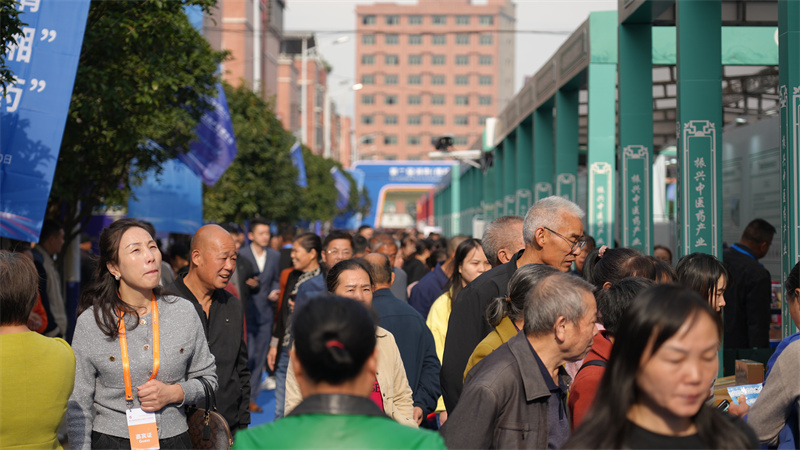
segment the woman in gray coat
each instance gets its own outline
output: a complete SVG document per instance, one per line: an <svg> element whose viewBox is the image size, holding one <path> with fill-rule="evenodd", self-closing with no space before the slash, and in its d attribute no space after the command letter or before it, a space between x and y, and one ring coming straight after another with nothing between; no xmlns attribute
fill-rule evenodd
<svg viewBox="0 0 800 450"><path fill-rule="evenodd" d="M161 254L153 238L136 219L121 219L102 232L99 243L101 252L95 275L96 282L82 295L73 341L76 363L75 386L68 405L67 416L70 448L78 449L99 448L129 448L134 439L148 446L158 445L162 448L192 448L183 406L203 400L204 390L200 378L205 379L215 391L217 384L214 357L210 352L198 317L191 303L177 297L159 295L158 286L160 278ZM137 422L146 423L143 430Z"/></svg>

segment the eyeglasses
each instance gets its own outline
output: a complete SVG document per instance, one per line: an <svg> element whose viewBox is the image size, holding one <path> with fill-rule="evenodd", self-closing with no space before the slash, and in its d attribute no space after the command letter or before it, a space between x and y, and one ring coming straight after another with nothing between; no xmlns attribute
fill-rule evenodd
<svg viewBox="0 0 800 450"><path fill-rule="evenodd" d="M343 250L337 249L330 249L326 251L329 255L335 256L340 255L346 258L352 255L352 251L351 250L341 249Z"/></svg>
<svg viewBox="0 0 800 450"><path fill-rule="evenodd" d="M552 233L553 233L562 238L566 241L571 244L570 253L574 252L576 248L582 250L586 244L586 240L580 239L574 241L559 233L547 227L542 227Z"/></svg>

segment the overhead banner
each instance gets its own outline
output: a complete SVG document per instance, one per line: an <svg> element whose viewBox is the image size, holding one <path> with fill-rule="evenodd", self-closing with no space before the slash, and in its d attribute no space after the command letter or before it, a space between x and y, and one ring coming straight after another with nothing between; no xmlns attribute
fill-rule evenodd
<svg viewBox="0 0 800 450"><path fill-rule="evenodd" d="M334 167L329 170L334 179L335 186L339 195L336 201L336 207L341 210L346 208L349 202L350 190L350 182L338 168Z"/></svg>
<svg viewBox="0 0 800 450"><path fill-rule="evenodd" d="M52 184L75 79L89 8L90 0L22 0L15 5L20 12L19 19L28 25L22 27L22 35L17 36L17 45L11 46L5 56L5 64L14 74L16 81L7 87L5 97L0 90L0 236L33 242L38 241Z"/></svg>
<svg viewBox="0 0 800 450"><path fill-rule="evenodd" d="M298 177L296 183L299 187L304 188L308 187L306 171L301 146L299 141L295 141L294 145L290 148L290 157L293 164L298 170Z"/></svg>
<svg viewBox="0 0 800 450"><path fill-rule="evenodd" d="M178 159L188 166L193 172L199 176L206 185L213 186L232 162L237 152L235 136L226 98L222 85L218 82L217 86L218 96L209 100L210 108L202 117L196 128L196 139L190 145L189 152L178 155Z"/></svg>

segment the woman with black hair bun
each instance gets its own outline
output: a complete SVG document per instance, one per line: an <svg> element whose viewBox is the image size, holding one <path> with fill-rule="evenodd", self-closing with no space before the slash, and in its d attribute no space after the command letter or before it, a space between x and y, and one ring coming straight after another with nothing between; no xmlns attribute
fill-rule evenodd
<svg viewBox="0 0 800 450"><path fill-rule="evenodd" d="M468 361L464 373L464 379L474 366L493 351L513 337L521 331L525 323L524 308L528 295L540 281L550 275L560 272L555 267L539 264L528 264L517 269L508 284L508 296L495 298L489 306L486 313L487 321L495 328L476 347Z"/></svg>
<svg viewBox="0 0 800 450"><path fill-rule="evenodd" d="M311 299L306 307L296 313L292 326L295 334L295 347L291 352L291 363L303 400L287 417L278 421L238 433L233 449L344 448L421 448L444 449L444 442L437 433L405 427L389 419L370 398L378 369L379 352L376 346L376 326L374 315L363 305L351 299L332 296Z"/></svg>
<svg viewBox="0 0 800 450"><path fill-rule="evenodd" d="M722 330L720 318L703 298L685 287L675 284L655 285L638 296L623 316L609 360L590 412L563 448L705 448L726 449L757 448L756 438L752 430L743 421L706 404L710 388L716 376L719 364L717 355L721 342Z"/></svg>

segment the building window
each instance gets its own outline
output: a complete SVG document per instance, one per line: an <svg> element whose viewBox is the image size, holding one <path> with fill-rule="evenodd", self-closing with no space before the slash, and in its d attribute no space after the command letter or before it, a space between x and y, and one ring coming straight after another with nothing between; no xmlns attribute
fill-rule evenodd
<svg viewBox="0 0 800 450"><path fill-rule="evenodd" d="M469 97L465 95L457 95L454 100L456 105L462 106L470 104L469 103Z"/></svg>
<svg viewBox="0 0 800 450"><path fill-rule="evenodd" d="M385 115L384 118L384 124L387 125L396 125L398 121L397 116L395 115Z"/></svg>
<svg viewBox="0 0 800 450"><path fill-rule="evenodd" d="M480 45L492 45L493 43L493 36L489 34L485 34L487 35L481 35L480 38Z"/></svg>
<svg viewBox="0 0 800 450"><path fill-rule="evenodd" d="M411 85L421 85L421 75L409 75L408 78L408 84Z"/></svg>
<svg viewBox="0 0 800 450"><path fill-rule="evenodd" d="M469 55L456 55L456 65L464 66L469 64Z"/></svg>
<svg viewBox="0 0 800 450"><path fill-rule="evenodd" d="M446 38L444 34L435 34L433 35L432 36L432 44L435 45L446 45Z"/></svg>
<svg viewBox="0 0 800 450"><path fill-rule="evenodd" d="M454 145L459 146L464 146L468 145L468 136L460 135L454 137Z"/></svg>
<svg viewBox="0 0 800 450"><path fill-rule="evenodd" d="M444 75L432 75L431 80L432 85L444 85L445 83L445 79Z"/></svg>
<svg viewBox="0 0 800 450"><path fill-rule="evenodd" d="M363 135L359 140L360 144L365 145L370 145L374 143L374 136L372 135Z"/></svg>
<svg viewBox="0 0 800 450"><path fill-rule="evenodd" d="M470 41L470 34L460 33L456 35L456 45L469 45Z"/></svg>
<svg viewBox="0 0 800 450"><path fill-rule="evenodd" d="M375 103L374 99L374 95L370 94L363 94L361 97L361 103L365 105L371 105Z"/></svg>
<svg viewBox="0 0 800 450"><path fill-rule="evenodd" d="M397 136L395 135L385 135L384 138L384 144L387 145L396 145L397 143Z"/></svg>
<svg viewBox="0 0 800 450"><path fill-rule="evenodd" d="M468 85L469 77L468 75L456 75L455 78L455 84L458 85Z"/></svg>
<svg viewBox="0 0 800 450"><path fill-rule="evenodd" d="M375 80L375 76L372 74L364 74L366 75L362 75L361 83L364 85L373 85Z"/></svg>
<svg viewBox="0 0 800 450"><path fill-rule="evenodd" d="M398 84L398 76L395 74L391 75L385 75L385 84L388 85L394 85Z"/></svg>
<svg viewBox="0 0 800 450"><path fill-rule="evenodd" d="M433 65L445 65L445 55L432 55L432 59L431 60Z"/></svg>
<svg viewBox="0 0 800 450"><path fill-rule="evenodd" d="M362 55L362 64L365 65L373 65L374 63L374 55L370 55L364 54L366 55Z"/></svg>
<svg viewBox="0 0 800 450"><path fill-rule="evenodd" d="M388 15L385 17L386 23L386 25L398 25L399 23L399 16L395 15Z"/></svg>
<svg viewBox="0 0 800 450"><path fill-rule="evenodd" d="M466 15L457 15L456 18L456 24L459 25L469 25L470 21L470 16Z"/></svg>
<svg viewBox="0 0 800 450"><path fill-rule="evenodd" d="M480 126L485 126L486 124L486 122L489 117L490 116L479 116L479 118L478 122Z"/></svg>
<svg viewBox="0 0 800 450"><path fill-rule="evenodd" d="M481 55L479 58L479 64L482 65L486 66L488 65L492 65L492 56L490 55Z"/></svg>
<svg viewBox="0 0 800 450"><path fill-rule="evenodd" d="M493 25L493 16L489 15L481 15L479 19L480 26L481 25Z"/></svg>
<svg viewBox="0 0 800 450"><path fill-rule="evenodd" d="M409 55L408 62L409 65L421 65L422 63L422 55Z"/></svg>
<svg viewBox="0 0 800 450"><path fill-rule="evenodd" d="M468 116L466 115L459 115L454 117L454 121L455 125L462 126L464 126L468 125Z"/></svg>
<svg viewBox="0 0 800 450"><path fill-rule="evenodd" d="M365 125L370 125L374 123L374 116L372 115L362 115L361 118L361 123Z"/></svg>
<svg viewBox="0 0 800 450"><path fill-rule="evenodd" d="M420 105L421 103L421 96L419 95L409 95L408 98L408 104L411 105Z"/></svg>
<svg viewBox="0 0 800 450"><path fill-rule="evenodd" d="M431 104L434 105L444 105L445 103L445 99L444 95L432 95L431 98Z"/></svg>
<svg viewBox="0 0 800 450"><path fill-rule="evenodd" d="M421 116L419 115L410 115L407 117L407 121L408 125L421 125Z"/></svg>
<svg viewBox="0 0 800 450"><path fill-rule="evenodd" d="M422 23L422 16L420 15L410 15L409 18L409 24L412 25L421 25Z"/></svg>
<svg viewBox="0 0 800 450"><path fill-rule="evenodd" d="M399 36L396 34L386 34L385 37L385 43L388 45L395 45L399 43Z"/></svg>
<svg viewBox="0 0 800 450"><path fill-rule="evenodd" d="M422 35L418 34L412 34L408 36L409 40L408 41L409 45L421 45L422 43Z"/></svg>
<svg viewBox="0 0 800 450"><path fill-rule="evenodd" d="M419 155L406 155L406 159L409 160L419 160L421 159Z"/></svg>
<svg viewBox="0 0 800 450"><path fill-rule="evenodd" d="M399 57L396 55L385 55L385 64L388 65L398 65L399 61Z"/></svg>
<svg viewBox="0 0 800 450"><path fill-rule="evenodd" d="M445 123L445 119L443 115L432 115L431 118L431 125L444 125Z"/></svg>
<svg viewBox="0 0 800 450"><path fill-rule="evenodd" d="M366 35L362 35L362 44L367 45L371 45L375 44L375 35L371 34L364 34Z"/></svg>
<svg viewBox="0 0 800 450"><path fill-rule="evenodd" d="M397 96L395 95L385 95L385 104L388 105L394 105L398 103L397 100Z"/></svg>
<svg viewBox="0 0 800 450"><path fill-rule="evenodd" d="M373 25L376 23L376 19L375 15L364 15L362 19L363 26L364 25Z"/></svg>
<svg viewBox="0 0 800 450"><path fill-rule="evenodd" d="M480 96L479 99L479 104L483 106L488 106L492 104L492 97L490 96Z"/></svg>
<svg viewBox="0 0 800 450"><path fill-rule="evenodd" d="M492 85L492 76L490 75L481 75L479 78L479 84L482 85Z"/></svg>
<svg viewBox="0 0 800 450"><path fill-rule="evenodd" d="M432 24L435 25L445 25L446 23L446 16L442 15L436 15L432 16Z"/></svg>
<svg viewBox="0 0 800 450"><path fill-rule="evenodd" d="M421 141L421 140L420 136L416 135L410 135L407 137L407 141L408 145L415 146L420 145Z"/></svg>

